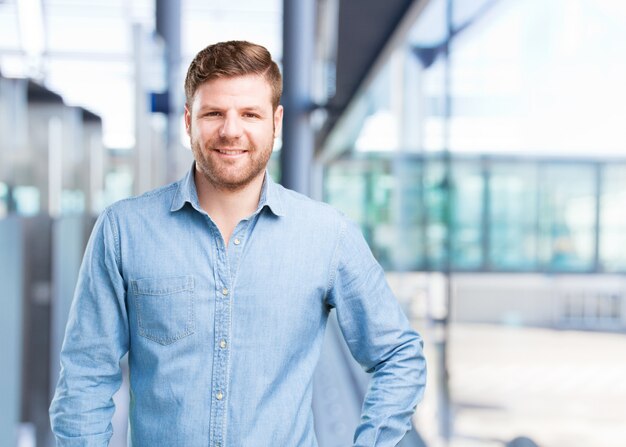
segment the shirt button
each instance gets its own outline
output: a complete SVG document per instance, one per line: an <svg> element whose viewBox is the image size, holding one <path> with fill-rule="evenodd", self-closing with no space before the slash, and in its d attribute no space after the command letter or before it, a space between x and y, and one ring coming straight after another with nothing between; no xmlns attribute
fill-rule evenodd
<svg viewBox="0 0 626 447"><path fill-rule="evenodd" d="M224 396L222 392L220 391L218 391L216 396L217 400L222 400Z"/></svg>
<svg viewBox="0 0 626 447"><path fill-rule="evenodd" d="M220 340L219 344L220 348L225 349L227 345L226 341L224 340Z"/></svg>
<svg viewBox="0 0 626 447"><path fill-rule="evenodd" d="M234 239L234 244L237 245L239 245L241 242L241 240L237 238Z"/></svg>
<svg viewBox="0 0 626 447"><path fill-rule="evenodd" d="M223 288L222 290L222 294L225 296L228 295L228 291L229 292L227 288Z"/></svg>

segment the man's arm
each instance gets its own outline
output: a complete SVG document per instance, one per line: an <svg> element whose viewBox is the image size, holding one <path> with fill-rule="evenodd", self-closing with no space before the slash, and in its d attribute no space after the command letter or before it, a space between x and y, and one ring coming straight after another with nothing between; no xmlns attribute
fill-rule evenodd
<svg viewBox="0 0 626 447"><path fill-rule="evenodd" d="M70 312L61 354L61 371L54 398L50 408L51 425L59 446L107 446L112 434L111 419L115 408L112 397L121 385L120 359L128 350L128 323L125 302L125 287L120 271L120 260L117 234L111 224L109 214L106 210L96 222L84 256L75 293Z"/></svg>
<svg viewBox="0 0 626 447"><path fill-rule="evenodd" d="M385 446L396 446L410 428L411 417L424 392L426 377L426 367L421 338L411 327L406 317L386 283L383 270L374 258L357 226L348 221L343 228L334 258L333 270L336 275L331 281L328 297L329 304L335 307L340 328L354 358L372 375L363 406L361 420L354 437L354 445L360 447Z"/></svg>

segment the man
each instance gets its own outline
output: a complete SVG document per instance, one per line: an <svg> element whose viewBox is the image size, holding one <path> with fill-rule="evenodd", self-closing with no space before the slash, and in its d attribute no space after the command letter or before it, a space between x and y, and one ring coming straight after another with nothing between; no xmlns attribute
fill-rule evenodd
<svg viewBox="0 0 626 447"><path fill-rule="evenodd" d="M372 376L354 443L359 446L395 446L410 427L410 418L424 390L425 366L421 343L385 283L383 271L373 258L358 229L335 210L275 184L265 172L275 134L281 130L283 110L279 103L282 86L281 74L266 48L246 42L235 41L215 44L202 50L190 65L185 83L186 98L185 121L195 161L185 179L135 198L124 200L105 210L95 225L82 265L61 356L62 371L51 409L51 421L59 446L106 446L112 433L110 421L114 410L112 396L121 384L120 359L129 352L131 438L134 446L307 447L316 445L311 405L312 381L329 312L334 309L351 353Z"/></svg>

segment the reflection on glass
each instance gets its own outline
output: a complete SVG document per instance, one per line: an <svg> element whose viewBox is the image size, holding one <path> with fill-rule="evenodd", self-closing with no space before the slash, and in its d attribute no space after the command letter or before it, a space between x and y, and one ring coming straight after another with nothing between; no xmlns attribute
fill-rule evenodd
<svg viewBox="0 0 626 447"><path fill-rule="evenodd" d="M489 240L489 263L494 270L530 270L536 268L537 244L537 166L528 163L496 162L491 165L489 180L489 195L490 199L489 208L490 229Z"/></svg>
<svg viewBox="0 0 626 447"><path fill-rule="evenodd" d="M131 167L124 165L116 168L107 173L105 177L105 190L106 197L105 202L110 203L132 196L132 190L133 176Z"/></svg>
<svg viewBox="0 0 626 447"><path fill-rule="evenodd" d="M594 166L589 164L549 165L541 166L540 171L541 184L539 194L539 261L541 266L547 270L578 271L586 271L594 268L595 183Z"/></svg>
<svg viewBox="0 0 626 447"><path fill-rule="evenodd" d="M18 186L14 188L13 194L17 213L24 216L33 216L38 214L40 210L40 192L35 186Z"/></svg>
<svg viewBox="0 0 626 447"><path fill-rule="evenodd" d="M626 228L626 164L608 165L603 168L603 180L601 189L600 210L601 221L600 234L600 261L603 268L608 272L626 271Z"/></svg>
<svg viewBox="0 0 626 447"><path fill-rule="evenodd" d="M397 271L413 271L423 268L424 260L425 240L423 223L425 218L422 189L422 161L413 157L404 157L398 156L393 159L391 165L391 175L393 180L394 192L392 199L391 210L393 222L393 232L395 236L395 243L393 248L390 252L390 261L393 269Z"/></svg>
<svg viewBox="0 0 626 447"><path fill-rule="evenodd" d="M363 169L360 168L360 164L352 164L342 163L331 166L327 173L325 184L325 196L327 201L331 203L343 212L350 218L357 222L364 228L366 222L365 215L366 201L365 196L366 184L366 180L363 174Z"/></svg>
<svg viewBox="0 0 626 447"><path fill-rule="evenodd" d="M626 245L626 164L605 166L601 171L597 162L548 161L539 159L517 159L490 157L451 157L451 182L446 181L445 157L433 154L424 158L413 154L371 153L354 159L345 158L327 168L325 180L325 199L360 224L374 254L386 269L397 271L440 271L448 268L448 248L451 252L449 267L456 271L475 271L520 272L547 271L551 272L626 271L626 255L622 248ZM601 192L599 223L597 228L598 186Z"/></svg>
<svg viewBox="0 0 626 447"><path fill-rule="evenodd" d="M66 189L62 191L61 198L61 213L64 215L75 215L83 213L85 210L85 194L83 191L76 189L72 190Z"/></svg>
<svg viewBox="0 0 626 447"><path fill-rule="evenodd" d="M423 176L424 180L423 186L424 190L424 204L426 216L425 221L425 244L426 266L428 270L432 269L435 270L444 268L447 261L447 256L446 241L450 217L448 213L447 201L449 192L445 177L445 166L442 160L437 159L427 161Z"/></svg>
<svg viewBox="0 0 626 447"><path fill-rule="evenodd" d="M482 166L479 160L468 162L455 162L452 169L453 201L453 212L452 221L454 225L452 233L452 264L457 269L478 269L482 267L483 261L483 211L484 177L482 171Z"/></svg>

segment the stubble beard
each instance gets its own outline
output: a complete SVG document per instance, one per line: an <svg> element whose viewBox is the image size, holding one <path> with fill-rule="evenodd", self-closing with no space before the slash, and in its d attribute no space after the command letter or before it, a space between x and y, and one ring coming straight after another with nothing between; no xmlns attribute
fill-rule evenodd
<svg viewBox="0 0 626 447"><path fill-rule="evenodd" d="M247 151L244 157L249 157L246 164L243 168L236 168L234 162L231 166L226 160L218 160L212 153L214 147L241 147L241 144L224 138L220 138L209 141L206 146L207 150L211 152L209 156L203 151L199 140L192 140L191 145L196 165L197 170L216 190L235 191L243 189L264 172L271 155L273 147L273 139L274 133L272 133L272 139L263 147L255 147L249 144L245 148Z"/></svg>

